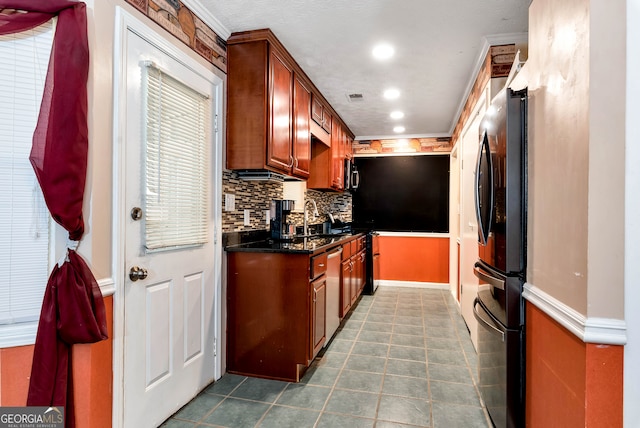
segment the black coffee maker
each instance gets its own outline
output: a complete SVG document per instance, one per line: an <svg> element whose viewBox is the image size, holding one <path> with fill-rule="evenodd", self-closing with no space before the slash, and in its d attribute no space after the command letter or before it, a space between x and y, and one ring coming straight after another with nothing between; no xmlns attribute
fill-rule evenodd
<svg viewBox="0 0 640 428"><path fill-rule="evenodd" d="M272 200L270 210L270 222L271 238L277 240L286 241L294 239L295 231L295 227L287 222L287 217L294 208L294 200Z"/></svg>

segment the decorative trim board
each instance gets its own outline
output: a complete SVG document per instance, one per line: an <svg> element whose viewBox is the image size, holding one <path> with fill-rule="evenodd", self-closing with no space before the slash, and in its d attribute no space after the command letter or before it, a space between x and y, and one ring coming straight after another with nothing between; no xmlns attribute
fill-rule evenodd
<svg viewBox="0 0 640 428"><path fill-rule="evenodd" d="M587 317L532 284L525 283L523 293L523 297L576 336L586 343L616 345L624 345L627 343L626 322L622 320L605 318Z"/></svg>
<svg viewBox="0 0 640 428"><path fill-rule="evenodd" d="M437 283L425 282L409 281L387 280L379 280L379 285L382 287L402 287L411 288L432 289L449 290L449 283Z"/></svg>
<svg viewBox="0 0 640 428"><path fill-rule="evenodd" d="M115 286L115 282L113 278L109 277L110 278L105 278L98 280L97 281L98 284L101 290L103 297L107 297L113 295L115 292L116 288Z"/></svg>

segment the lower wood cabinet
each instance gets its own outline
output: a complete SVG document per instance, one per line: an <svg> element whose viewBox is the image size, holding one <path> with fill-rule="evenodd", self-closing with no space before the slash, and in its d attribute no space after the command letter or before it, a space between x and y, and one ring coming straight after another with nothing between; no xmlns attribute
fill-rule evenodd
<svg viewBox="0 0 640 428"><path fill-rule="evenodd" d="M227 252L227 370L232 373L297 382L324 343L326 280L323 274L316 281L310 282L310 259L309 254L234 252Z"/></svg>
<svg viewBox="0 0 640 428"><path fill-rule="evenodd" d="M366 252L363 241L355 240L343 245L343 255L341 285L341 318L346 315L362 293L366 280ZM358 252L351 253L351 248Z"/></svg>
<svg viewBox="0 0 640 428"><path fill-rule="evenodd" d="M349 311L351 307L352 302L351 295L351 279L353 267L350 258L342 261L341 286L341 313L340 315L342 319Z"/></svg>
<svg viewBox="0 0 640 428"><path fill-rule="evenodd" d="M313 339L311 343L312 345L310 350L312 358L316 356L321 348L324 346L326 339L326 276L323 275L311 283L312 294L311 297L311 329Z"/></svg>
<svg viewBox="0 0 640 428"><path fill-rule="evenodd" d="M357 284L356 285L358 297L362 292L366 282L366 253L364 249L357 253L354 260L356 267L355 272L356 270L356 280Z"/></svg>
<svg viewBox="0 0 640 428"><path fill-rule="evenodd" d="M227 252L227 371L231 373L297 382L329 338L327 334L327 275L333 278L338 275L333 268L328 272L328 253L337 248L332 247L315 254L231 251ZM353 244L353 239L343 245L340 285L340 318L344 317L361 294L364 283L364 251L361 246ZM331 300L336 300L335 282L330 282Z"/></svg>

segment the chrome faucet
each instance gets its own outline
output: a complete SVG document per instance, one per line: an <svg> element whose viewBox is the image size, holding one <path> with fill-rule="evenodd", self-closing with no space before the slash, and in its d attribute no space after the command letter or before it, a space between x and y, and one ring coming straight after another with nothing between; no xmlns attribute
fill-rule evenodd
<svg viewBox="0 0 640 428"><path fill-rule="evenodd" d="M309 235L308 226L308 216L307 205L310 201L313 205L313 210L312 214L314 217L314 219L319 215L317 207L315 200L311 199L307 199L304 204L304 216L303 229L303 233L304 237Z"/></svg>

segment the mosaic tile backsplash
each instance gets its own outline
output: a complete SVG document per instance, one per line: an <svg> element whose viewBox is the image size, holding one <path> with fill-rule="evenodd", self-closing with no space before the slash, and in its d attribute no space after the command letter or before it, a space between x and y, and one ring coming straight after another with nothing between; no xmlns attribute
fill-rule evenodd
<svg viewBox="0 0 640 428"><path fill-rule="evenodd" d="M308 189L305 195L305 204L308 199L313 199L316 203L319 215L316 219L309 217L309 224L320 224L330 220L328 213L333 214L335 220L339 220L343 222L351 222L351 205L352 199L351 194L347 192L343 193L338 193L324 192ZM291 213L288 218L291 223L297 226L302 226L304 221L304 215L301 213Z"/></svg>
<svg viewBox="0 0 640 428"><path fill-rule="evenodd" d="M283 199L283 183L263 181L246 181L239 178L234 171L224 171L222 185L223 193L222 232L231 232L270 229L266 222L265 213L270 207L271 199ZM329 212L333 213L334 219L344 222L351 222L351 208L352 198L350 192L338 193L324 192L308 189L305 196L305 201L310 198L315 200L318 208L319 216L315 219L310 218L309 224L320 224L329 220ZM235 211L225 211L224 200L224 194L235 194ZM291 213L288 221L297 226L303 226L303 213ZM244 209L250 210L250 226L244 226Z"/></svg>

